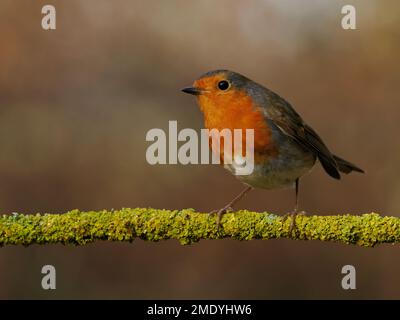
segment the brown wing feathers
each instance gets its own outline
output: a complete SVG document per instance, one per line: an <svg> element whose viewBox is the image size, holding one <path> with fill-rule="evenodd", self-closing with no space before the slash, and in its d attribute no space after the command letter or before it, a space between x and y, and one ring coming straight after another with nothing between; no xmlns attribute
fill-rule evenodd
<svg viewBox="0 0 400 320"><path fill-rule="evenodd" d="M263 97L269 102L267 108L265 108L266 116L270 119L287 135L303 146L311 151L316 155L324 169L330 176L336 179L340 179L340 175L339 171L346 174L352 172L350 171L365 172L355 165L339 157L332 154L315 131L311 127L306 124L288 102L273 92L265 88L267 94Z"/></svg>

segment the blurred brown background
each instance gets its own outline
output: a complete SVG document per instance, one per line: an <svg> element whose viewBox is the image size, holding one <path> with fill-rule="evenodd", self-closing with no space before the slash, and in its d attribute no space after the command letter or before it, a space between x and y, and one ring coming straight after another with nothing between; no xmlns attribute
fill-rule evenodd
<svg viewBox="0 0 400 320"><path fill-rule="evenodd" d="M330 179L319 166L302 181L301 207L310 213L322 214L379 212L386 215L400 215L399 85L400 27L400 4L395 0L353 1L236 1L84 0L54 1L2 0L0 4L0 207L2 213L64 212L71 209L91 210L127 207L185 208L190 207L205 211L220 207L243 187L235 178L218 166L149 166L145 160L145 133L152 128L167 128L168 120L177 120L179 127L202 128L202 116L193 98L181 93L180 89L208 70L226 68L240 72L284 96L319 133L334 152L364 168L368 174L345 176L341 182ZM131 244L97 243L82 247L62 246L0 247L0 298L345 298L400 298L399 246L386 245L370 249L327 243L283 240L240 242L228 240L204 241L184 248L174 241L147 243L139 240ZM285 213L293 207L293 190L271 191L257 190L240 203L240 208ZM44 31L41 27L41 7L50 3L57 8L57 31ZM341 290L341 267L351 263L357 268L357 291ZM357 8L357 30L342 30L341 25L341 6L352 3ZM42 291L40 270L45 263L57 268L57 290Z"/></svg>

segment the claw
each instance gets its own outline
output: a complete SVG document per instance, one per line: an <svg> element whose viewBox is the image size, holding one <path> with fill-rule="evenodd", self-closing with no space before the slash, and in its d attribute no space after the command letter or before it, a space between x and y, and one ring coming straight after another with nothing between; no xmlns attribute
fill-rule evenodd
<svg viewBox="0 0 400 320"><path fill-rule="evenodd" d="M218 210L214 210L209 213L212 214L217 214L217 231L219 228L221 219L223 214L227 213L229 211L233 211L232 206L236 203L245 195L254 188L250 186L247 186L246 189L245 189L237 196L224 207Z"/></svg>
<svg viewBox="0 0 400 320"><path fill-rule="evenodd" d="M282 223L284 223L289 217L293 218L291 220L290 228L289 229L289 233L292 233L296 228L296 217L299 215L306 215L306 212L302 211L299 211L295 210L286 214L282 217Z"/></svg>
<svg viewBox="0 0 400 320"><path fill-rule="evenodd" d="M229 205L226 206L220 209L213 210L210 212L208 213L211 215L216 214L217 216L217 229L219 229L220 224L222 216L226 213L230 211L233 211L233 208Z"/></svg>
<svg viewBox="0 0 400 320"><path fill-rule="evenodd" d="M218 215L222 215L230 211L233 211L233 208L229 206L225 207L224 207L220 209L216 209L209 212L210 215L216 214Z"/></svg>

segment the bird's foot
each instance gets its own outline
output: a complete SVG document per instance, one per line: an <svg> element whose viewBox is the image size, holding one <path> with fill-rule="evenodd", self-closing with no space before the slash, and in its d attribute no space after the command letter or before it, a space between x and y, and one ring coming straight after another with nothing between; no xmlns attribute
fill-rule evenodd
<svg viewBox="0 0 400 320"><path fill-rule="evenodd" d="M293 210L293 211L286 214L282 217L282 223L284 223L290 216L291 218L291 222L289 230L289 233L292 233L296 228L296 217L299 215L306 215L306 212L304 211L298 211L297 209Z"/></svg>
<svg viewBox="0 0 400 320"><path fill-rule="evenodd" d="M231 204L229 204L220 209L213 210L210 212L208 213L211 215L216 214L217 216L217 228L219 228L222 216L226 213L230 211L233 211L233 207L232 209Z"/></svg>

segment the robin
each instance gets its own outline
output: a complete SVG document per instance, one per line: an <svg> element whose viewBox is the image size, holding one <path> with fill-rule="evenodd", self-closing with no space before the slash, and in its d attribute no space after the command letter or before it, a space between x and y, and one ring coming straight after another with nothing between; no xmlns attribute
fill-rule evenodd
<svg viewBox="0 0 400 320"><path fill-rule="evenodd" d="M231 210L234 205L250 191L254 188L271 189L285 188L294 186L296 198L294 210L284 217L292 216L291 231L295 225L295 218L298 213L299 185L300 178L310 171L318 160L328 175L335 179L341 179L340 173L348 174L353 171L364 173L364 171L355 165L331 153L317 133L307 124L287 101L272 91L238 73L227 70L214 70L206 73L194 82L193 86L182 89L183 92L196 96L201 110L204 115L205 127L210 130L235 129L254 129L254 171L249 175L236 175L247 187L225 206L212 212L217 214L218 225L223 214ZM231 165L223 165L234 174L236 169Z"/></svg>

